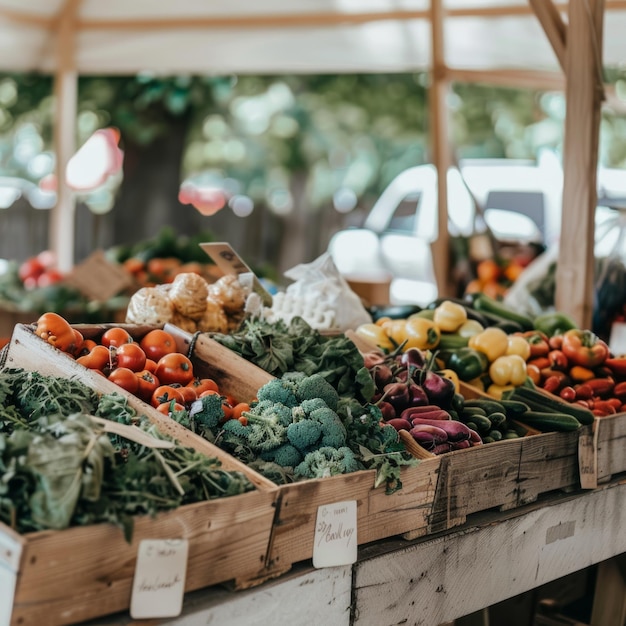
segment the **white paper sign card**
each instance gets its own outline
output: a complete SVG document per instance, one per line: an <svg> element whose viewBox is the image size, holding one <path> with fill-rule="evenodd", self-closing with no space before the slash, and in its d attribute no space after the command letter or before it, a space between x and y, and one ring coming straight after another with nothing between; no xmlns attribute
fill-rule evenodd
<svg viewBox="0 0 626 626"><path fill-rule="evenodd" d="M319 568L349 565L357 561L357 501L343 501L318 507L316 520L313 555L313 567Z"/></svg>
<svg viewBox="0 0 626 626"><path fill-rule="evenodd" d="M131 599L130 614L133 619L168 617L179 616L182 610L188 554L188 542L185 538L176 540L142 540L139 545Z"/></svg>
<svg viewBox="0 0 626 626"><path fill-rule="evenodd" d="M16 583L17 575L15 571L11 571L0 565L0 624L10 624L16 587Z"/></svg>

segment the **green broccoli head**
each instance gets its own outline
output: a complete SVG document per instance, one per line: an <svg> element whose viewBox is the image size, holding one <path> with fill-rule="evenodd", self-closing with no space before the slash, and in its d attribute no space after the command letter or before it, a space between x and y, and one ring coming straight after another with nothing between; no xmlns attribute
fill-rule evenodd
<svg viewBox="0 0 626 626"><path fill-rule="evenodd" d="M262 400L252 406L249 412L258 415L275 419L282 425L286 427L292 422L292 409L284 404L273 402L269 400Z"/></svg>
<svg viewBox="0 0 626 626"><path fill-rule="evenodd" d="M301 404L305 400L320 398L332 409L336 411L339 401L339 395L336 389L320 374L313 374L302 379L296 383L296 395Z"/></svg>
<svg viewBox="0 0 626 626"><path fill-rule="evenodd" d="M300 451L296 447L289 443L286 443L273 450L266 452L260 454L261 460L274 462L283 467L294 467L302 461L303 457Z"/></svg>
<svg viewBox="0 0 626 626"><path fill-rule="evenodd" d="M382 442L383 446L397 443L400 439L398 432L392 425L386 425L381 427Z"/></svg>
<svg viewBox="0 0 626 626"><path fill-rule="evenodd" d="M287 437L290 443L298 449L303 452L317 445L322 436L322 426L320 422L310 419L303 419L294 422L287 427Z"/></svg>
<svg viewBox="0 0 626 626"><path fill-rule="evenodd" d="M257 399L261 402L266 400L275 403L279 403L291 408L296 406L298 402L295 391L297 385L293 382L282 378L276 378L261 386L257 393Z"/></svg>
<svg viewBox="0 0 626 626"><path fill-rule="evenodd" d="M189 412L189 417L201 426L212 430L216 428L221 421L225 418L221 396L216 394L209 394L192 403Z"/></svg>
<svg viewBox="0 0 626 626"><path fill-rule="evenodd" d="M302 462L295 467L294 474L296 478L320 478L353 472L360 469L359 464L354 454L351 449L345 446L338 448L325 446L307 454Z"/></svg>
<svg viewBox="0 0 626 626"><path fill-rule="evenodd" d="M319 422L321 426L322 434L321 445L338 448L346 445L347 439L347 431L338 415L329 407L325 406L316 409L310 413L310 419Z"/></svg>

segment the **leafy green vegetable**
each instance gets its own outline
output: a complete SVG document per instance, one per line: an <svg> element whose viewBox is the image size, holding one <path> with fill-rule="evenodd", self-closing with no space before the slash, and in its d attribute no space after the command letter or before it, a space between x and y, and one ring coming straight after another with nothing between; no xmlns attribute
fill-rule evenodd
<svg viewBox="0 0 626 626"><path fill-rule="evenodd" d="M78 381L47 376L18 369L0 371L0 387L5 396L0 412L0 520L21 532L64 528L74 525L108 522L121 525L129 542L132 535L133 515L152 514L185 504L244 493L255 488L242 472L222 470L220 460L179 445L164 450L143 445L117 434L106 434L101 424L92 415L138 427L157 439L165 439L144 416L139 416L123 396L114 393L100 396Z"/></svg>

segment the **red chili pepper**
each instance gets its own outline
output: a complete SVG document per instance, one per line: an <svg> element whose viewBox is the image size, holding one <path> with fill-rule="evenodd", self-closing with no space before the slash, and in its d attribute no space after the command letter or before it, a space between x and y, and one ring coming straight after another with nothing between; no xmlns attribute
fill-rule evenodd
<svg viewBox="0 0 626 626"><path fill-rule="evenodd" d="M613 392L615 385L615 381L611 378L593 378L584 382L585 384L591 388L593 392L594 396L605 398L609 396Z"/></svg>
<svg viewBox="0 0 626 626"><path fill-rule="evenodd" d="M540 370L550 367L551 364L546 352L546 356L539 356L528 360L527 363L528 364L537 366Z"/></svg>
<svg viewBox="0 0 626 626"><path fill-rule="evenodd" d="M626 355L621 357L610 357L604 360L604 365L607 367L617 376L621 378L626 378Z"/></svg>
<svg viewBox="0 0 626 626"><path fill-rule="evenodd" d="M543 389L551 393L557 394L560 389L562 378L557 376L550 376L543 382Z"/></svg>
<svg viewBox="0 0 626 626"><path fill-rule="evenodd" d="M592 388L584 383L582 383L575 386L577 400L588 400L592 398L594 394Z"/></svg>
<svg viewBox="0 0 626 626"><path fill-rule="evenodd" d="M571 362L584 367L591 368L601 365L610 354L608 345L589 330L572 329L564 332L563 339L562 350Z"/></svg>
<svg viewBox="0 0 626 626"><path fill-rule="evenodd" d="M565 386L560 390L559 395L562 399L566 401L571 403L575 401L577 397L577 392L573 387L569 386Z"/></svg>
<svg viewBox="0 0 626 626"><path fill-rule="evenodd" d="M594 410L604 411L608 414L615 414L617 409L605 400L594 400Z"/></svg>
<svg viewBox="0 0 626 626"><path fill-rule="evenodd" d="M549 351L548 358L550 360L550 364L553 369L566 370L569 364L568 357L560 350L557 349Z"/></svg>
<svg viewBox="0 0 626 626"><path fill-rule="evenodd" d="M615 408L616 412L620 412L622 404L621 400L615 397L610 397L612 398L607 398L606 401L608 403Z"/></svg>
<svg viewBox="0 0 626 626"><path fill-rule="evenodd" d="M593 409L592 412L594 416L602 418L602 417L606 417L610 414L605 411L597 409Z"/></svg>
<svg viewBox="0 0 626 626"><path fill-rule="evenodd" d="M623 381L616 384L613 390L613 395L623 401L626 401L626 381Z"/></svg>

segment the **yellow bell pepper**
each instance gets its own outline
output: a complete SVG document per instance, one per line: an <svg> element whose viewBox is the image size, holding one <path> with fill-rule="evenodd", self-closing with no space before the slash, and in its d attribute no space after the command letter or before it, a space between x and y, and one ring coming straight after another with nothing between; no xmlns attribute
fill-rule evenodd
<svg viewBox="0 0 626 626"><path fill-rule="evenodd" d="M493 362L499 357L505 355L508 347L508 334L502 329L495 327L488 327L481 332L471 337L469 340L468 346L486 355L489 362Z"/></svg>
<svg viewBox="0 0 626 626"><path fill-rule="evenodd" d="M505 392L514 389L514 385L508 385L500 386L502 385L490 384L486 390L487 394L495 399L500 400Z"/></svg>
<svg viewBox="0 0 626 626"><path fill-rule="evenodd" d="M387 335L396 346L402 345L406 338L406 331L405 327L406 323L405 319L397 318L399 319L390 319L385 321L381 325Z"/></svg>
<svg viewBox="0 0 626 626"><path fill-rule="evenodd" d="M507 355L513 354L517 354L523 358L527 362L531 355L531 347L528 341L524 337L515 335L510 335L508 339L508 346L506 352Z"/></svg>
<svg viewBox="0 0 626 626"><path fill-rule="evenodd" d="M456 331L459 336L469 338L483 331L484 327L476 320L469 319L461 325Z"/></svg>
<svg viewBox="0 0 626 626"><path fill-rule="evenodd" d="M526 361L520 355L514 354L497 357L491 364L488 371L491 381L495 384L501 386L511 385L516 386L522 385L525 381L527 376Z"/></svg>
<svg viewBox="0 0 626 626"><path fill-rule="evenodd" d="M385 351L392 351L395 347L393 343L383 328L373 323L365 323L358 326L355 330L355 334L359 337L373 346L376 346Z"/></svg>
<svg viewBox="0 0 626 626"><path fill-rule="evenodd" d="M406 342L404 350L414 347L423 350L429 350L435 348L439 343L441 333L439 328L434 321L426 318L412 317L411 319L407 319L405 324Z"/></svg>
<svg viewBox="0 0 626 626"><path fill-rule="evenodd" d="M467 321L467 311L464 306L449 300L445 300L435 308L433 320L438 327L443 332L456 332L463 323Z"/></svg>

